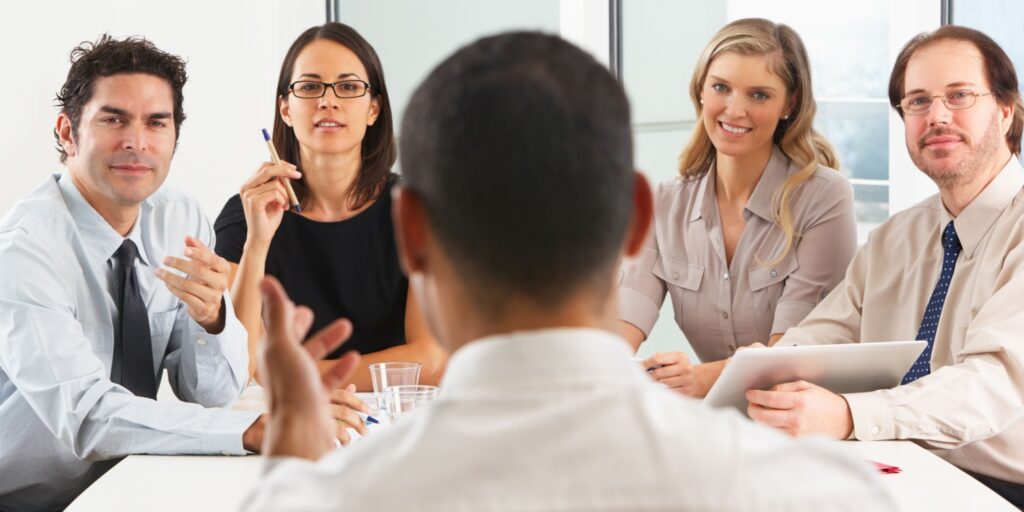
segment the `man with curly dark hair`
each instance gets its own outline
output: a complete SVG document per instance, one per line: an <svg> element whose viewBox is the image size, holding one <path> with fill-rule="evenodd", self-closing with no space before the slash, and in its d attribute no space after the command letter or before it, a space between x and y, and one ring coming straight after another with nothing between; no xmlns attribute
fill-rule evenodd
<svg viewBox="0 0 1024 512"><path fill-rule="evenodd" d="M210 250L214 233L196 201L188 195L161 187L169 170L184 116L182 89L186 81L185 62L141 38L115 39L105 35L92 43L84 43L72 51L70 72L56 99L60 109L54 133L65 172L49 176L0 221L0 476L0 510L59 510L126 454L244 453L243 432L252 449L259 447L257 413L218 409L236 400L247 381L246 333L233 314L227 289L228 264ZM164 369L175 394L185 402L154 400Z"/></svg>

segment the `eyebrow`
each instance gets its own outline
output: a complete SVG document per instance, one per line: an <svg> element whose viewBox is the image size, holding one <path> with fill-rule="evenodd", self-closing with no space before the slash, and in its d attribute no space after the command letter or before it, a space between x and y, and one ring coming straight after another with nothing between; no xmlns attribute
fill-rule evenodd
<svg viewBox="0 0 1024 512"><path fill-rule="evenodd" d="M299 78L307 77L309 78L313 78L318 80L322 79L322 76L316 73L304 73L300 75L299 74ZM352 73L342 73L337 76L337 78L342 79L354 77L355 78L360 78L358 74Z"/></svg>
<svg viewBox="0 0 1024 512"><path fill-rule="evenodd" d="M131 118L131 114L127 111L123 109L106 105L100 107L100 111L124 117ZM147 119L168 119L173 117L171 112L155 112L147 116Z"/></svg>
<svg viewBox="0 0 1024 512"><path fill-rule="evenodd" d="M976 84L971 82L957 81L959 82L953 82L946 85L945 88L948 89L969 86L976 86ZM922 88L918 88L907 92L903 95L905 96L913 94L926 93L927 91Z"/></svg>
<svg viewBox="0 0 1024 512"><path fill-rule="evenodd" d="M758 89L770 91L776 91L775 87L764 85L756 85L748 88L751 89ZM708 78L725 83L726 84L730 84L729 80L713 75L708 75Z"/></svg>

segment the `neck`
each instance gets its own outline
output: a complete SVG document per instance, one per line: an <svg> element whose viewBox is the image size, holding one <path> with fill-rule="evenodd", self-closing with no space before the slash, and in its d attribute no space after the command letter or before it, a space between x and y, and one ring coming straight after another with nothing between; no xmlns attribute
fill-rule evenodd
<svg viewBox="0 0 1024 512"><path fill-rule="evenodd" d="M944 206L953 217L957 217L991 182L1001 171L1009 160L1013 156L1006 145L1002 145L1000 150L980 172L975 173L968 181L945 187L940 186L940 196Z"/></svg>
<svg viewBox="0 0 1024 512"><path fill-rule="evenodd" d="M352 150L344 153L330 154L316 153L301 149L301 168L308 193L303 209L305 214L325 220L336 220L347 217L351 212L349 205L350 188L355 181L361 168L361 148L357 146Z"/></svg>
<svg viewBox="0 0 1024 512"><path fill-rule="evenodd" d="M728 156L719 152L716 156L716 176L715 191L719 202L745 205L755 189L772 154L772 145L767 145L764 149L760 149L753 152L737 156Z"/></svg>
<svg viewBox="0 0 1024 512"><path fill-rule="evenodd" d="M465 306L447 308L440 312L444 332L442 337L451 352L475 340L490 336L526 331L559 328L590 328L618 333L617 306L614 293L607 293L607 299L600 304L595 304L594 295L587 293L579 293L555 306L540 304L530 300L518 297L507 298L498 311L491 312L480 310L479 305L468 301L461 301Z"/></svg>
<svg viewBox="0 0 1024 512"><path fill-rule="evenodd" d="M140 203L124 205L104 200L102 195L92 190L74 169L70 169L70 174L73 184L78 190L89 205L118 233L122 236L127 236L139 215Z"/></svg>

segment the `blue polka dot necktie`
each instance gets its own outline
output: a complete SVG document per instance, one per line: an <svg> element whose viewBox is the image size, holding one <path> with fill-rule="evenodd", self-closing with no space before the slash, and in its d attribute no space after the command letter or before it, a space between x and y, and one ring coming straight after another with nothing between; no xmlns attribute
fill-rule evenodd
<svg viewBox="0 0 1024 512"><path fill-rule="evenodd" d="M916 339L926 341L927 345L924 350L908 372L903 378L901 384L907 384L929 374L931 368L930 363L936 331L947 293L961 249L961 245L955 230L954 224L951 220L944 230L942 236L942 242L944 254L941 273L925 310Z"/></svg>
<svg viewBox="0 0 1024 512"><path fill-rule="evenodd" d="M126 239L115 254L118 262L118 272L115 295L119 313L119 321L115 329L115 335L111 374L111 380L123 386L137 396L152 398L156 398L156 381L148 314L141 292L135 269L134 263L138 255L137 248L131 240Z"/></svg>

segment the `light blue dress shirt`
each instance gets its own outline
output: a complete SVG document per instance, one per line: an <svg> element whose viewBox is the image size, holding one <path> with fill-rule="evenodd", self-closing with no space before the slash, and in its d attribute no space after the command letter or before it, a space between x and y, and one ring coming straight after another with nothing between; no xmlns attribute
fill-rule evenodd
<svg viewBox="0 0 1024 512"><path fill-rule="evenodd" d="M186 194L163 188L144 201L129 237L139 249L136 271L149 316L153 350L153 370L158 380L165 369L176 396L189 403L158 401L137 397L109 379L118 311L114 299L116 268L115 252L124 239L87 203L67 173L53 176L17 204L0 221L0 510L41 510L64 507L122 456L133 454L243 454L241 435L258 414L217 408L233 403L248 382L246 332L234 315L229 296L225 294L225 330L211 336L188 315L187 308L153 273L166 255L182 256L185 236L190 234L212 248L214 235L198 204Z"/></svg>

